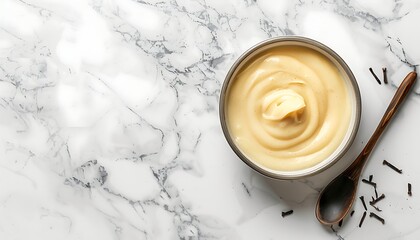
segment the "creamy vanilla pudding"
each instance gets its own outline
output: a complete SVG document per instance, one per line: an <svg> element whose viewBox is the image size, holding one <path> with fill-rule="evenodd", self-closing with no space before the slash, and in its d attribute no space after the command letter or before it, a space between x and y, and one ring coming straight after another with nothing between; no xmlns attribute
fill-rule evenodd
<svg viewBox="0 0 420 240"><path fill-rule="evenodd" d="M340 65L341 57L337 59L328 54L331 50L313 40L302 38L306 41L287 40L279 40L266 43L249 51L236 64L228 77L222 90L221 103L221 116L224 132L230 144L238 155L247 163L262 173L268 172L270 176L281 178L292 178L312 174L335 162L347 149L354 137L360 118L360 97L357 85L347 65Z"/></svg>

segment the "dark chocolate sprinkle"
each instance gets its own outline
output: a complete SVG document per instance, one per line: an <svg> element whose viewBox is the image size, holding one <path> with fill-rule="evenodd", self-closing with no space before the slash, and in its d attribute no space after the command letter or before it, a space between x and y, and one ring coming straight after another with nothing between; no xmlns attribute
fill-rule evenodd
<svg viewBox="0 0 420 240"><path fill-rule="evenodd" d="M290 211L282 212L282 217L284 218L286 216L293 214L293 210L288 210Z"/></svg>
<svg viewBox="0 0 420 240"><path fill-rule="evenodd" d="M378 206L372 205L371 205L373 208L379 212L383 211L377 207Z"/></svg>
<svg viewBox="0 0 420 240"><path fill-rule="evenodd" d="M412 187L411 183L408 183L408 195L411 196L412 196Z"/></svg>
<svg viewBox="0 0 420 240"><path fill-rule="evenodd" d="M365 180L367 179L362 179L362 183L363 182L372 186L376 188L376 183L371 181Z"/></svg>
<svg viewBox="0 0 420 240"><path fill-rule="evenodd" d="M378 83L379 84L381 85L381 82L375 73L374 73L372 68L369 68L369 70L374 77Z"/></svg>
<svg viewBox="0 0 420 240"><path fill-rule="evenodd" d="M383 80L385 84L388 84L387 73L387 69L386 68L382 68L383 74Z"/></svg>
<svg viewBox="0 0 420 240"><path fill-rule="evenodd" d="M374 205L375 204L386 197L385 196L383 193L382 195L375 199L371 201L370 200L370 205Z"/></svg>
<svg viewBox="0 0 420 240"><path fill-rule="evenodd" d="M366 210L363 214L362 218L361 218L359 223L359 227L360 229L362 225L366 216Z"/></svg>
<svg viewBox="0 0 420 240"><path fill-rule="evenodd" d="M388 160L383 160L383 165L386 165L395 171L401 174L402 174L402 171L403 170L399 169L392 164L387 161Z"/></svg>
<svg viewBox="0 0 420 240"><path fill-rule="evenodd" d="M370 215L368 216L373 217L378 220L383 224L385 224L385 220L384 219L380 217L376 214L374 212L370 212Z"/></svg>
<svg viewBox="0 0 420 240"><path fill-rule="evenodd" d="M362 202L363 205L365 210L367 211L367 208L364 200L364 196L361 196L359 197Z"/></svg>

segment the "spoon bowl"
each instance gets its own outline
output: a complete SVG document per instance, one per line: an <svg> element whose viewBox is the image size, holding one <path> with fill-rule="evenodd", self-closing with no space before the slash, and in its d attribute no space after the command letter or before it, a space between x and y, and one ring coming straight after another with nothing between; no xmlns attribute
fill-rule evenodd
<svg viewBox="0 0 420 240"><path fill-rule="evenodd" d="M401 83L383 116L377 128L362 151L349 167L326 186L319 196L316 206L315 213L317 218L322 224L331 225L339 222L348 214L353 204L357 191L358 184L362 170L369 156L380 137L395 114L398 108L408 94L411 88L414 84L417 76L416 72L410 72Z"/></svg>
<svg viewBox="0 0 420 240"><path fill-rule="evenodd" d="M353 203L356 195L356 191L352 190L357 188L357 182L347 177L336 177L329 185L328 191L321 195L319 199L316 215L320 222L324 224L336 224L347 215L350 210Z"/></svg>

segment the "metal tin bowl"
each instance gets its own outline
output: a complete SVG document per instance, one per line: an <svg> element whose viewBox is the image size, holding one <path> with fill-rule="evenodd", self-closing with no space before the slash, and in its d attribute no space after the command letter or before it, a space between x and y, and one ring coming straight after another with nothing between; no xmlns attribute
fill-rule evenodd
<svg viewBox="0 0 420 240"><path fill-rule="evenodd" d="M359 88L356 79L348 66L340 56L326 45L309 38L298 36L287 36L272 38L259 43L248 50L239 57L230 69L226 77L221 90L219 106L219 112L220 120L223 132L228 143L239 158L245 163L256 171L267 177L277 179L300 179L317 174L330 167L340 159L341 159L353 142L359 127L361 112L361 100ZM231 83L235 80L236 75L248 64L253 61L256 56L263 52L280 46L301 46L310 48L324 55L337 67L346 83L349 87L351 101L353 105L353 111L351 117L349 129L343 141L340 145L341 149L336 150L333 157L328 160L323 161L312 167L306 169L293 171L281 171L270 169L257 163L246 156L238 147L233 140L226 121L227 103Z"/></svg>

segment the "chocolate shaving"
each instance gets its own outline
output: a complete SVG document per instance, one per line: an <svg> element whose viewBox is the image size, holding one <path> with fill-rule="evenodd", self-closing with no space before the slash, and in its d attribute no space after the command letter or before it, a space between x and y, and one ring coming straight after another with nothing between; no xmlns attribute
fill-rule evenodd
<svg viewBox="0 0 420 240"><path fill-rule="evenodd" d="M372 186L375 188L376 188L376 183L371 181L365 180L367 179L362 179L362 183L363 182Z"/></svg>
<svg viewBox="0 0 420 240"><path fill-rule="evenodd" d="M370 67L369 70L374 77L378 83L379 84L381 85L381 81L379 79L373 71L372 67L371 69Z"/></svg>
<svg viewBox="0 0 420 240"><path fill-rule="evenodd" d="M370 215L368 216L373 217L378 220L383 224L385 224L385 220L384 219L380 217L376 214L374 212L370 212Z"/></svg>
<svg viewBox="0 0 420 240"><path fill-rule="evenodd" d="M373 178L373 175L369 175L369 182L372 182Z"/></svg>
<svg viewBox="0 0 420 240"><path fill-rule="evenodd" d="M293 210L288 210L290 211L282 212L282 217L284 218L286 216L293 214Z"/></svg>
<svg viewBox="0 0 420 240"><path fill-rule="evenodd" d="M343 222L343 219L339 221L338 226L341 227Z"/></svg>
<svg viewBox="0 0 420 240"><path fill-rule="evenodd" d="M362 202L363 205L365 210L367 211L367 208L364 200L364 196L361 196L359 197Z"/></svg>
<svg viewBox="0 0 420 240"><path fill-rule="evenodd" d="M355 211L353 209L350 214L351 218L352 217Z"/></svg>
<svg viewBox="0 0 420 240"><path fill-rule="evenodd" d="M411 196L412 196L412 187L411 183L408 183L408 195Z"/></svg>
<svg viewBox="0 0 420 240"><path fill-rule="evenodd" d="M366 210L363 214L362 218L361 218L359 223L359 227L360 229L365 219L366 215Z"/></svg>
<svg viewBox="0 0 420 240"><path fill-rule="evenodd" d="M383 76L383 80L385 84L388 84L387 73L387 69L386 68L382 68Z"/></svg>
<svg viewBox="0 0 420 240"><path fill-rule="evenodd" d="M388 160L383 160L383 165L386 165L395 171L401 174L402 174L402 169L399 169L392 164L387 161Z"/></svg>
<svg viewBox="0 0 420 240"><path fill-rule="evenodd" d="M385 196L383 193L382 195L375 199L371 201L370 200L370 205L372 205L372 206L381 200L385 198Z"/></svg>
<svg viewBox="0 0 420 240"><path fill-rule="evenodd" d="M376 199L377 197L378 199L378 195L376 187L374 189Z"/></svg>

